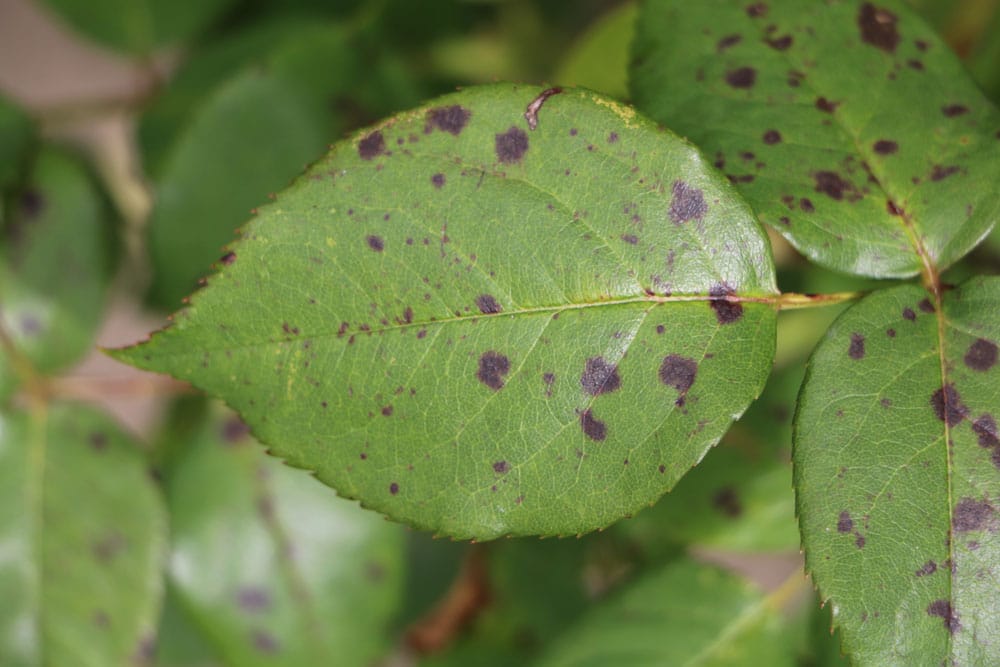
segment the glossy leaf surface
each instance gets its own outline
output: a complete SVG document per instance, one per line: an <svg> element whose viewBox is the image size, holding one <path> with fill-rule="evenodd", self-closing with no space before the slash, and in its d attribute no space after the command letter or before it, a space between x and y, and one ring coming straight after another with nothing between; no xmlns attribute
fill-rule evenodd
<svg viewBox="0 0 1000 667"><path fill-rule="evenodd" d="M722 0L692 3L675 0L648 0L641 5L631 82L634 99L642 111L695 141L737 185L761 217L813 261L844 272L877 277L910 277L930 266L940 271L962 257L988 233L1000 213L1000 198L994 185L1000 178L1000 113L981 93L944 43L900 2L808 2L785 0L757 3Z"/></svg>
<svg viewBox="0 0 1000 667"><path fill-rule="evenodd" d="M680 560L631 584L619 597L605 601L557 639L537 664L545 667L597 665L770 665L794 665L794 640L788 637L779 614L770 606L763 595L733 575L689 560Z"/></svg>
<svg viewBox="0 0 1000 667"><path fill-rule="evenodd" d="M15 197L10 217L5 221L0 246L0 317L6 330L21 353L43 374L57 371L79 359L91 346L101 315L112 263L112 249L109 208L86 167L74 156L55 148L46 148L37 155L27 183ZM8 357L4 354L0 359L0 393L14 385L14 370Z"/></svg>
<svg viewBox="0 0 1000 667"><path fill-rule="evenodd" d="M53 665L107 666L142 663L152 650L161 593L167 529L164 507L139 450L108 418L83 407L60 405L30 416L26 413L0 415L0 600L0 664L11 667Z"/></svg>
<svg viewBox="0 0 1000 667"><path fill-rule="evenodd" d="M744 203L689 144L637 117L633 111L591 93L568 91L547 98L531 129L524 110L541 92L538 88L491 86L466 91L394 118L339 145L245 228L242 241L221 259L223 268L167 329L142 346L117 353L124 361L186 379L235 407L272 451L339 490L398 520L460 537L490 538L506 534L567 534L599 528L649 505L694 465L758 393L770 368L774 342L773 273L767 241Z"/></svg>
<svg viewBox="0 0 1000 667"><path fill-rule="evenodd" d="M998 502L1000 495L1000 442L996 425L1000 414L1000 367L997 363L997 343L1000 339L1000 278L978 278L943 294L943 309L916 286L902 286L872 294L841 316L813 355L798 407L794 460L798 511L807 561L822 594L833 606L835 623L843 629L845 648L860 664L911 664L915 662L990 664L1000 661L1000 612L995 583L1000 553Z"/></svg>
<svg viewBox="0 0 1000 667"><path fill-rule="evenodd" d="M217 413L190 438L178 463L169 468L167 485L173 535L170 574L178 601L226 665L366 665L392 647L387 632L388 621L396 611L401 592L403 534L401 528L334 495L305 472L291 469L269 456L249 437L245 425L232 415Z"/></svg>

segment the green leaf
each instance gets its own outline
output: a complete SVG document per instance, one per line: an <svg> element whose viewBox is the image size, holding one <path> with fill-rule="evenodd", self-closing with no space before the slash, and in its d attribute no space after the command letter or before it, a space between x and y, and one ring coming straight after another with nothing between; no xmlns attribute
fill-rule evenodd
<svg viewBox="0 0 1000 667"><path fill-rule="evenodd" d="M811 260L844 272L877 277L900 277L938 273L965 255L986 236L1000 213L1000 199L994 185L1000 178L1000 115L975 85L949 50L914 13L898 2L806 2L787 0L753 3L718 0L694 3L677 0L648 0L641 6L631 83L638 108L697 142L750 200L758 214Z"/></svg>
<svg viewBox="0 0 1000 667"><path fill-rule="evenodd" d="M191 40L216 21L235 4L237 0L45 0L44 4L57 13L77 30L109 47L135 55L149 55L158 48Z"/></svg>
<svg viewBox="0 0 1000 667"><path fill-rule="evenodd" d="M170 576L179 603L226 665L366 665L392 647L386 630L402 596L402 530L332 494L303 471L294 470L265 455L236 417L218 412L187 440L185 454L168 470L167 485L173 535Z"/></svg>
<svg viewBox="0 0 1000 667"><path fill-rule="evenodd" d="M390 120L339 145L247 226L208 288L197 293L172 326L142 346L118 352L119 359L186 379L235 407L275 453L353 498L398 520L463 538L485 539L507 534L568 534L600 528L653 502L691 468L759 392L773 359L775 287L768 243L746 206L690 145L607 99L580 90L551 95L530 130L524 111L540 89L500 85L466 90Z"/></svg>
<svg viewBox="0 0 1000 667"><path fill-rule="evenodd" d="M769 665L794 665L794 640L787 637L781 617L766 598L745 582L716 568L697 564L689 560L680 560L635 582L620 596L596 608L555 641L538 664L545 667L597 665Z"/></svg>
<svg viewBox="0 0 1000 667"><path fill-rule="evenodd" d="M112 264L112 245L110 241L110 208L87 169L76 157L49 146L38 154L28 182L18 195L16 205L0 239L0 316L2 324L18 348L42 374L55 372L78 360L90 347L101 317ZM10 359L3 355L0 359L0 395L16 383Z"/></svg>
<svg viewBox="0 0 1000 667"><path fill-rule="evenodd" d="M824 598L832 602L836 624L843 629L845 648L860 664L904 664L916 662L959 664L996 664L1000 659L1000 613L993 574L999 561L1000 445L996 423L1000 415L1000 367L996 364L1000 327L1000 278L978 278L943 294L943 307L917 286L902 286L872 294L842 315L813 355L798 404L794 456L798 511L807 561Z"/></svg>
<svg viewBox="0 0 1000 667"><path fill-rule="evenodd" d="M156 185L156 203L149 223L150 249L154 272L151 297L156 304L172 307L196 286L197 279L222 252L221 247L232 238L233 231L247 216L252 207L264 201L269 193L281 189L312 160L320 155L325 144L323 124L311 105L301 100L284 80L268 74L248 70L221 87L201 109L181 138L176 143Z"/></svg>
<svg viewBox="0 0 1000 667"><path fill-rule="evenodd" d="M552 79L562 85L586 87L620 99L628 98L628 70L629 48L635 29L635 22L638 10L635 2L628 2L615 7L597 19L575 43L562 61Z"/></svg>
<svg viewBox="0 0 1000 667"><path fill-rule="evenodd" d="M137 663L150 656L162 589L161 573L166 553L167 522L162 503L138 447L106 417L79 406L55 405L34 413L0 414L0 544L4 544L0 565L0 661L4 666L73 665L101 667Z"/></svg>
<svg viewBox="0 0 1000 667"><path fill-rule="evenodd" d="M30 120L23 112L0 94L0 222L2 222L4 214L2 210L4 202L2 196L8 187L16 183L21 174L22 163L26 149L32 136L32 126Z"/></svg>

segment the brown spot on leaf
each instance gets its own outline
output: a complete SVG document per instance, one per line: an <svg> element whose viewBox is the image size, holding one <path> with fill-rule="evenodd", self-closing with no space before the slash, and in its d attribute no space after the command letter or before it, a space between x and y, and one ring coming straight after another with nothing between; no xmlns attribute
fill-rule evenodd
<svg viewBox="0 0 1000 667"><path fill-rule="evenodd" d="M837 527L838 533L848 533L853 530L854 524L849 512L845 510L840 512L838 519Z"/></svg>
<svg viewBox="0 0 1000 667"><path fill-rule="evenodd" d="M852 333L848 353L849 357L854 360L859 360L864 358L866 353L865 348L865 338L863 335L856 333Z"/></svg>
<svg viewBox="0 0 1000 667"><path fill-rule="evenodd" d="M891 140L879 140L874 143L873 148L875 152L881 155L890 155L896 153L898 150L898 143Z"/></svg>
<svg viewBox="0 0 1000 667"><path fill-rule="evenodd" d="M358 152L360 157L366 160L370 160L379 155L385 153L386 148L384 138L380 131L375 131L361 139L358 145Z"/></svg>
<svg viewBox="0 0 1000 667"><path fill-rule="evenodd" d="M587 360L580 382L583 389L588 395L595 396L612 392L620 388L621 380L616 366L608 362L602 357L594 357Z"/></svg>
<svg viewBox="0 0 1000 667"><path fill-rule="evenodd" d="M471 116L471 111L458 105L430 109L427 113L425 121L425 133L429 133L435 129L451 133L457 137L467 124Z"/></svg>
<svg viewBox="0 0 1000 667"><path fill-rule="evenodd" d="M938 599L930 603L927 609L927 614L931 616L936 616L942 618L946 629L952 635L961 628L958 617L954 612L950 601L942 599Z"/></svg>
<svg viewBox="0 0 1000 667"><path fill-rule="evenodd" d="M941 108L941 110L944 116L951 118L963 115L969 113L969 108L960 104L951 104Z"/></svg>
<svg viewBox="0 0 1000 667"><path fill-rule="evenodd" d="M519 163L529 147L528 135L522 130L516 127L512 126L504 133L495 135L495 151L498 159L501 163L508 164Z"/></svg>
<svg viewBox="0 0 1000 667"><path fill-rule="evenodd" d="M701 220L708 210L702 191L681 180L676 180L672 186L672 198L668 213L669 217L674 223L679 224L692 220Z"/></svg>
<svg viewBox="0 0 1000 667"><path fill-rule="evenodd" d="M366 237L366 241L370 249L377 252L382 252L384 249L384 240L380 236L374 235L370 235Z"/></svg>
<svg viewBox="0 0 1000 667"><path fill-rule="evenodd" d="M502 307L492 295L486 294L476 297L476 304L482 314L494 314L502 312Z"/></svg>
<svg viewBox="0 0 1000 667"><path fill-rule="evenodd" d="M866 2L862 6L858 15L857 21L862 41L888 53L894 53L900 39L896 26L898 18L894 14L884 9L876 7L871 3Z"/></svg>
<svg viewBox="0 0 1000 667"><path fill-rule="evenodd" d="M762 138L764 143L768 145L776 144L781 142L782 138L780 132L772 129L765 132Z"/></svg>
<svg viewBox="0 0 1000 667"><path fill-rule="evenodd" d="M748 89L754 86L756 79L756 70L751 67L741 67L727 72L725 78L727 83L734 88L744 89Z"/></svg>
<svg viewBox="0 0 1000 667"><path fill-rule="evenodd" d="M717 285L710 288L709 293L711 298L709 302L710 306L714 311L719 324L729 324L737 322L742 318L743 312L743 305L736 301L730 301L727 297L731 296L733 292L723 285Z"/></svg>
<svg viewBox="0 0 1000 667"><path fill-rule="evenodd" d="M964 357L964 362L966 366L972 370L983 372L990 370L996 364L998 356L998 349L997 344L988 339L980 338L970 345Z"/></svg>
<svg viewBox="0 0 1000 667"><path fill-rule="evenodd" d="M697 362L693 359L674 354L670 354L663 359L658 374L661 382L676 389L682 395L686 393L694 383L698 368Z"/></svg>
<svg viewBox="0 0 1000 667"><path fill-rule="evenodd" d="M962 404L960 396L953 384L949 384L934 392L931 397L930 402L935 414L939 420L943 421L950 427L958 424L965 419L968 414L968 408Z"/></svg>
<svg viewBox="0 0 1000 667"><path fill-rule="evenodd" d="M589 438L595 441L602 441L606 439L607 431L605 423L593 417L590 409L586 409L580 413L580 421L583 432Z"/></svg>
<svg viewBox="0 0 1000 667"><path fill-rule="evenodd" d="M504 385L503 377L507 375L510 370L510 363L509 358L495 351L487 351L481 355L478 366L477 377L482 383L494 390L500 390Z"/></svg>

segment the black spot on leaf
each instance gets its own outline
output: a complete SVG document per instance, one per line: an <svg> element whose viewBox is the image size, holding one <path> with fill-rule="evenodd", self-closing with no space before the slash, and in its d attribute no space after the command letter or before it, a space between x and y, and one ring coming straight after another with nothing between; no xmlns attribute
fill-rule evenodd
<svg viewBox="0 0 1000 667"><path fill-rule="evenodd" d="M779 51L784 51L791 47L794 41L792 35L785 35L772 39L766 39L766 43L772 48Z"/></svg>
<svg viewBox="0 0 1000 667"><path fill-rule="evenodd" d="M468 122L471 116L471 111L458 105L430 109L427 113L425 123L425 133L429 133L435 129L451 133L456 136L460 134Z"/></svg>
<svg viewBox="0 0 1000 667"><path fill-rule="evenodd" d="M756 70L751 67L741 67L736 69L728 71L725 78L726 82L732 87L742 89L748 89L754 86L756 79Z"/></svg>
<svg viewBox="0 0 1000 667"><path fill-rule="evenodd" d="M683 181L678 180L673 183L672 190L672 199L668 213L671 220L678 224L692 220L701 220L708 210L702 191Z"/></svg>
<svg viewBox="0 0 1000 667"><path fill-rule="evenodd" d="M434 187L439 189L443 187L445 183L445 178L444 174L440 173L435 173L431 178L432 183Z"/></svg>
<svg viewBox="0 0 1000 667"><path fill-rule="evenodd" d="M932 314L936 312L934 306L928 298L923 299L917 304L919 309L923 312L928 314Z"/></svg>
<svg viewBox="0 0 1000 667"><path fill-rule="evenodd" d="M997 423L991 414L984 414L973 422L972 429L977 436L979 445L985 448L992 447L996 447L1000 448L1000 436L998 436L998 428Z"/></svg>
<svg viewBox="0 0 1000 667"><path fill-rule="evenodd" d="M980 338L970 345L964 357L964 362L967 367L973 370L984 372L989 370L996 364L998 356L998 349L997 344L990 340Z"/></svg>
<svg viewBox="0 0 1000 667"><path fill-rule="evenodd" d="M968 414L968 408L962 404L960 396L953 384L949 384L934 392L931 397L930 402L935 414L939 420L944 421L949 427L954 426L962 422Z"/></svg>
<svg viewBox="0 0 1000 667"><path fill-rule="evenodd" d="M225 265L230 265L234 263L236 259L236 253L232 252L228 252L222 256L219 261Z"/></svg>
<svg viewBox="0 0 1000 667"><path fill-rule="evenodd" d="M849 512L845 511L841 511L838 518L837 529L839 533L848 533L853 530L854 524Z"/></svg>
<svg viewBox="0 0 1000 667"><path fill-rule="evenodd" d="M729 518L737 518L741 516L743 511L742 505L734 489L730 486L725 486L713 495L712 502L713 507Z"/></svg>
<svg viewBox="0 0 1000 667"><path fill-rule="evenodd" d="M940 181L950 176L960 172L962 168L953 165L949 166L937 165L933 165L929 176L930 180L935 182Z"/></svg>
<svg viewBox="0 0 1000 667"><path fill-rule="evenodd" d="M915 571L915 576L919 577L931 575L937 571L937 564L932 560L928 560L921 568Z"/></svg>
<svg viewBox="0 0 1000 667"><path fill-rule="evenodd" d="M482 314L494 314L502 312L502 307L492 295L486 294L476 297L476 304Z"/></svg>
<svg viewBox="0 0 1000 667"><path fill-rule="evenodd" d="M952 520L952 526L956 532L980 531L990 527L994 513L993 509L989 503L971 498L962 498L954 508Z"/></svg>
<svg viewBox="0 0 1000 667"><path fill-rule="evenodd" d="M902 312L902 317L906 320L911 321L915 321L916 315L913 309L908 307L905 307Z"/></svg>
<svg viewBox="0 0 1000 667"><path fill-rule="evenodd" d="M968 107L960 104L951 104L941 108L941 110L944 116L951 118L967 114L969 111Z"/></svg>
<svg viewBox="0 0 1000 667"><path fill-rule="evenodd" d="M849 347L848 354L851 359L858 360L865 358L865 338L863 335L856 333L852 333Z"/></svg>
<svg viewBox="0 0 1000 667"><path fill-rule="evenodd" d="M597 441L602 441L606 439L607 433L607 429L605 423L593 417L590 409L586 409L580 413L580 419L581 427L585 435L592 440Z"/></svg>
<svg viewBox="0 0 1000 667"><path fill-rule="evenodd" d="M528 136L523 130L512 126L504 133L495 135L495 151L498 159L501 163L510 164L519 163L529 147Z"/></svg>
<svg viewBox="0 0 1000 667"><path fill-rule="evenodd" d="M500 390L504 385L503 377L507 375L510 370L510 363L509 358L495 351L487 351L481 355L478 366L477 377L482 383L494 390Z"/></svg>
<svg viewBox="0 0 1000 667"><path fill-rule="evenodd" d="M379 155L384 153L386 148L384 138L380 131L374 131L360 140L358 147L358 152L360 157L366 160L370 160Z"/></svg>
<svg viewBox="0 0 1000 667"><path fill-rule="evenodd" d="M874 143L873 148L875 152L881 155L890 155L896 153L898 150L898 143L891 140L879 140Z"/></svg>
<svg viewBox="0 0 1000 667"><path fill-rule="evenodd" d="M826 113L834 113L836 109L840 104L840 102L831 101L822 96L816 99L815 105L817 109Z"/></svg>
<svg viewBox="0 0 1000 667"><path fill-rule="evenodd" d="M366 241L370 249L377 252L382 252L384 249L384 240L380 237L376 235L370 235L366 237Z"/></svg>
<svg viewBox="0 0 1000 667"><path fill-rule="evenodd" d="M400 485L396 482L392 482L389 486L389 491L391 495L397 495L400 489L399 486Z"/></svg>
<svg viewBox="0 0 1000 667"><path fill-rule="evenodd" d="M381 413L383 416L388 417L392 415L394 411L393 405L386 405L381 408Z"/></svg>
<svg viewBox="0 0 1000 667"><path fill-rule="evenodd" d="M630 244L630 245L634 245L638 244L639 239L636 235L630 234L624 234L619 238L623 241Z"/></svg>
<svg viewBox="0 0 1000 667"><path fill-rule="evenodd" d="M711 307L715 312L717 320L721 324L730 324L738 321L742 318L743 312L743 306L739 302L731 301L727 298L734 293L723 285L716 285L710 289L709 294L711 298L709 302Z"/></svg>
<svg viewBox="0 0 1000 667"><path fill-rule="evenodd" d="M846 180L835 172L829 171L821 171L814 174L815 186L815 190L825 194L831 198L838 201L843 200L846 195L849 201L854 201L859 197L852 183Z"/></svg>
<svg viewBox="0 0 1000 667"><path fill-rule="evenodd" d="M587 360L580 382L583 389L587 394L594 396L612 392L620 388L621 381L616 366L608 362L602 357L594 357Z"/></svg>
<svg viewBox="0 0 1000 667"><path fill-rule="evenodd" d="M757 2L746 7L746 13L751 18L756 18L766 16L769 8L766 2Z"/></svg>
<svg viewBox="0 0 1000 667"><path fill-rule="evenodd" d="M807 198L801 198L799 202L799 206L802 211L807 213L811 213L815 211L815 207L811 200Z"/></svg>
<svg viewBox="0 0 1000 667"><path fill-rule="evenodd" d="M670 354L664 358L659 370L659 379L665 385L673 387L682 395L686 393L694 383L698 368L697 362L693 359L674 354Z"/></svg>
<svg viewBox="0 0 1000 667"><path fill-rule="evenodd" d="M506 461L502 460L493 463L493 469L495 473L499 474L503 474L507 473L510 469L509 465Z"/></svg>
<svg viewBox="0 0 1000 667"><path fill-rule="evenodd" d="M717 44L717 51L720 53L726 49L742 41L742 36L738 34L731 34L720 39Z"/></svg>
<svg viewBox="0 0 1000 667"><path fill-rule="evenodd" d="M936 616L942 618L946 629L952 635L961 628L958 616L954 613L950 601L942 599L938 599L930 603L927 609L927 614L931 616Z"/></svg>
<svg viewBox="0 0 1000 667"><path fill-rule="evenodd" d="M780 132L772 129L765 132L762 138L764 143L768 145L776 144L781 142L782 138Z"/></svg>
<svg viewBox="0 0 1000 667"><path fill-rule="evenodd" d="M863 3L857 18L859 30L863 42L889 53L894 53L900 39L896 25L898 19L894 14L884 9L876 7L871 3Z"/></svg>

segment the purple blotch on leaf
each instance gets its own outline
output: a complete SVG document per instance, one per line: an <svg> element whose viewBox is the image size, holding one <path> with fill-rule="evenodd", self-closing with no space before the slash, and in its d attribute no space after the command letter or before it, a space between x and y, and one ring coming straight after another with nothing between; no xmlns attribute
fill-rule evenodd
<svg viewBox="0 0 1000 667"><path fill-rule="evenodd" d="M792 35L786 35L772 39L766 39L766 43L772 48L779 51L784 51L791 47L794 41Z"/></svg>
<svg viewBox="0 0 1000 667"><path fill-rule="evenodd" d="M359 155L362 159L369 160L385 152L385 143L383 135L380 131L375 131L361 139L358 145L358 151Z"/></svg>
<svg viewBox="0 0 1000 667"><path fill-rule="evenodd" d="M710 289L709 294L711 298L709 304L714 311L719 324L730 324L738 321L742 318L743 312L743 306L738 302L728 300L728 297L734 293L724 285L716 285Z"/></svg>
<svg viewBox="0 0 1000 667"><path fill-rule="evenodd" d="M994 514L994 510L989 503L971 498L962 498L955 507L952 519L952 526L956 532L966 532L983 530L990 526Z"/></svg>
<svg viewBox="0 0 1000 667"><path fill-rule="evenodd" d="M865 338L863 335L856 333L852 333L848 353L851 359L858 360L865 358Z"/></svg>
<svg viewBox="0 0 1000 667"><path fill-rule="evenodd" d="M392 482L389 486L389 491L391 495L397 495L399 491L399 484L395 482Z"/></svg>
<svg viewBox="0 0 1000 667"><path fill-rule="evenodd" d="M839 102L835 102L821 96L816 100L815 104L816 108L826 113L834 113L836 109L840 104Z"/></svg>
<svg viewBox="0 0 1000 667"><path fill-rule="evenodd" d="M230 265L234 263L237 257L235 252L230 251L223 255L219 260L222 264L226 265Z"/></svg>
<svg viewBox="0 0 1000 667"><path fill-rule="evenodd" d="M236 602L240 609L249 613L255 613L264 611L270 608L272 603L271 597L266 590L255 587L248 587L240 589L237 593Z"/></svg>
<svg viewBox="0 0 1000 667"><path fill-rule="evenodd" d="M766 2L757 2L746 7L746 12L749 17L756 18L766 16L769 8Z"/></svg>
<svg viewBox="0 0 1000 667"><path fill-rule="evenodd" d="M756 70L751 67L742 67L728 71L725 78L727 83L734 88L748 89L754 86L756 79Z"/></svg>
<svg viewBox="0 0 1000 667"><path fill-rule="evenodd" d="M431 180L434 187L439 189L443 187L445 183L445 178L444 174L440 173L436 173L432 176Z"/></svg>
<svg viewBox="0 0 1000 667"><path fill-rule="evenodd" d="M717 51L721 52L730 47L742 41L742 36L738 34L730 34L720 39L717 44Z"/></svg>
<svg viewBox="0 0 1000 667"><path fill-rule="evenodd" d="M510 369L510 363L509 358L495 351L487 351L481 355L478 365L477 378L484 384L495 391L503 388L504 384L503 377L506 376Z"/></svg>
<svg viewBox="0 0 1000 667"><path fill-rule="evenodd" d="M932 560L928 560L921 568L915 571L915 576L919 577L931 575L937 571L937 564Z"/></svg>
<svg viewBox="0 0 1000 667"><path fill-rule="evenodd" d="M852 183L844 179L836 172L826 171L821 171L814 174L815 186L815 190L825 194L835 200L839 201L844 199L846 193L850 201L856 199L856 194L855 189Z"/></svg>
<svg viewBox="0 0 1000 667"><path fill-rule="evenodd" d="M916 317L915 311L911 308L905 307L902 312L902 317L906 320L911 321L915 321Z"/></svg>
<svg viewBox="0 0 1000 667"><path fill-rule="evenodd" d="M528 149L529 145L528 136L523 130L512 126L504 133L495 135L495 151L498 159L501 163L508 164L519 163Z"/></svg>
<svg viewBox="0 0 1000 667"><path fill-rule="evenodd" d="M692 220L701 220L709 210L702 191L681 180L676 180L672 186L672 198L668 213L669 217L674 223L679 224Z"/></svg>
<svg viewBox="0 0 1000 667"><path fill-rule="evenodd" d="M933 165L929 177L931 181L935 182L943 180L950 176L960 172L961 168L958 166L953 165L949 166L937 165Z"/></svg>
<svg viewBox="0 0 1000 667"><path fill-rule="evenodd" d="M960 104L951 104L941 108L941 110L944 116L951 118L963 115L969 112L968 107Z"/></svg>
<svg viewBox="0 0 1000 667"><path fill-rule="evenodd" d="M854 526L853 521L849 513L846 511L841 511L838 518L837 529L839 533L848 533L852 531Z"/></svg>
<svg viewBox="0 0 1000 667"><path fill-rule="evenodd" d="M949 634L953 634L961 628L957 614L955 614L950 601L942 599L938 599L930 603L927 609L927 615L936 616L942 618L945 626Z"/></svg>
<svg viewBox="0 0 1000 667"><path fill-rule="evenodd" d="M476 297L476 304L482 314L494 314L502 312L502 307L495 298L489 294L484 294Z"/></svg>
<svg viewBox="0 0 1000 667"><path fill-rule="evenodd" d="M425 124L425 133L429 133L435 129L445 131L456 136L460 134L468 122L471 116L471 111L458 105L453 105L446 107L439 107L431 109L427 112Z"/></svg>
<svg viewBox="0 0 1000 667"><path fill-rule="evenodd" d="M370 235L366 237L366 241L370 249L377 252L382 252L384 249L384 240L380 237L376 235Z"/></svg>
<svg viewBox="0 0 1000 667"><path fill-rule="evenodd" d="M594 357L587 360L580 382L583 389L588 395L595 396L613 392L620 388L621 381L616 366L608 362L602 357Z"/></svg>
<svg viewBox="0 0 1000 667"><path fill-rule="evenodd" d="M991 414L983 414L973 422L972 427L973 431L978 437L979 445L985 448L992 447L996 447L1000 448L1000 437L998 437L998 428L997 423Z"/></svg>
<svg viewBox="0 0 1000 667"><path fill-rule="evenodd" d="M998 349L997 344L988 339L980 338L970 345L964 357L964 362L966 366L972 370L984 372L989 370L996 364L998 356Z"/></svg>
<svg viewBox="0 0 1000 667"><path fill-rule="evenodd" d="M888 140L879 140L874 143L873 148L875 152L881 155L890 155L896 153L898 150L898 144L896 141Z"/></svg>
<svg viewBox="0 0 1000 667"><path fill-rule="evenodd" d="M968 408L962 404L960 396L953 384L948 384L933 393L930 400L931 405L937 418L946 423L949 427L954 426L962 422L968 414Z"/></svg>
<svg viewBox="0 0 1000 667"><path fill-rule="evenodd" d="M932 314L936 312L934 305L930 301L928 298L923 299L917 304L919 309L923 312L928 314Z"/></svg>
<svg viewBox="0 0 1000 667"><path fill-rule="evenodd" d="M733 487L727 486L720 489L713 495L712 502L713 507L729 518L737 518L741 516L743 512L743 507Z"/></svg>
<svg viewBox="0 0 1000 667"><path fill-rule="evenodd" d="M595 441L602 441L606 439L607 433L607 429L605 423L593 417L592 413L590 409L586 409L580 413L580 421L582 430L587 437Z"/></svg>
<svg viewBox="0 0 1000 667"><path fill-rule="evenodd" d="M894 53L900 39L896 26L898 18L890 12L866 2L862 6L857 17L857 21L862 41L888 53Z"/></svg>
<svg viewBox="0 0 1000 667"><path fill-rule="evenodd" d="M495 473L499 474L503 474L507 473L510 469L509 465L506 461L502 460L493 463L493 469Z"/></svg>
<svg viewBox="0 0 1000 667"><path fill-rule="evenodd" d="M768 145L776 144L781 142L782 138L780 132L776 130L771 129L766 131L763 136L763 142Z"/></svg>
<svg viewBox="0 0 1000 667"><path fill-rule="evenodd" d="M682 395L686 393L694 383L698 368L697 362L693 359L674 354L670 354L663 359L658 374L661 382L676 389Z"/></svg>

